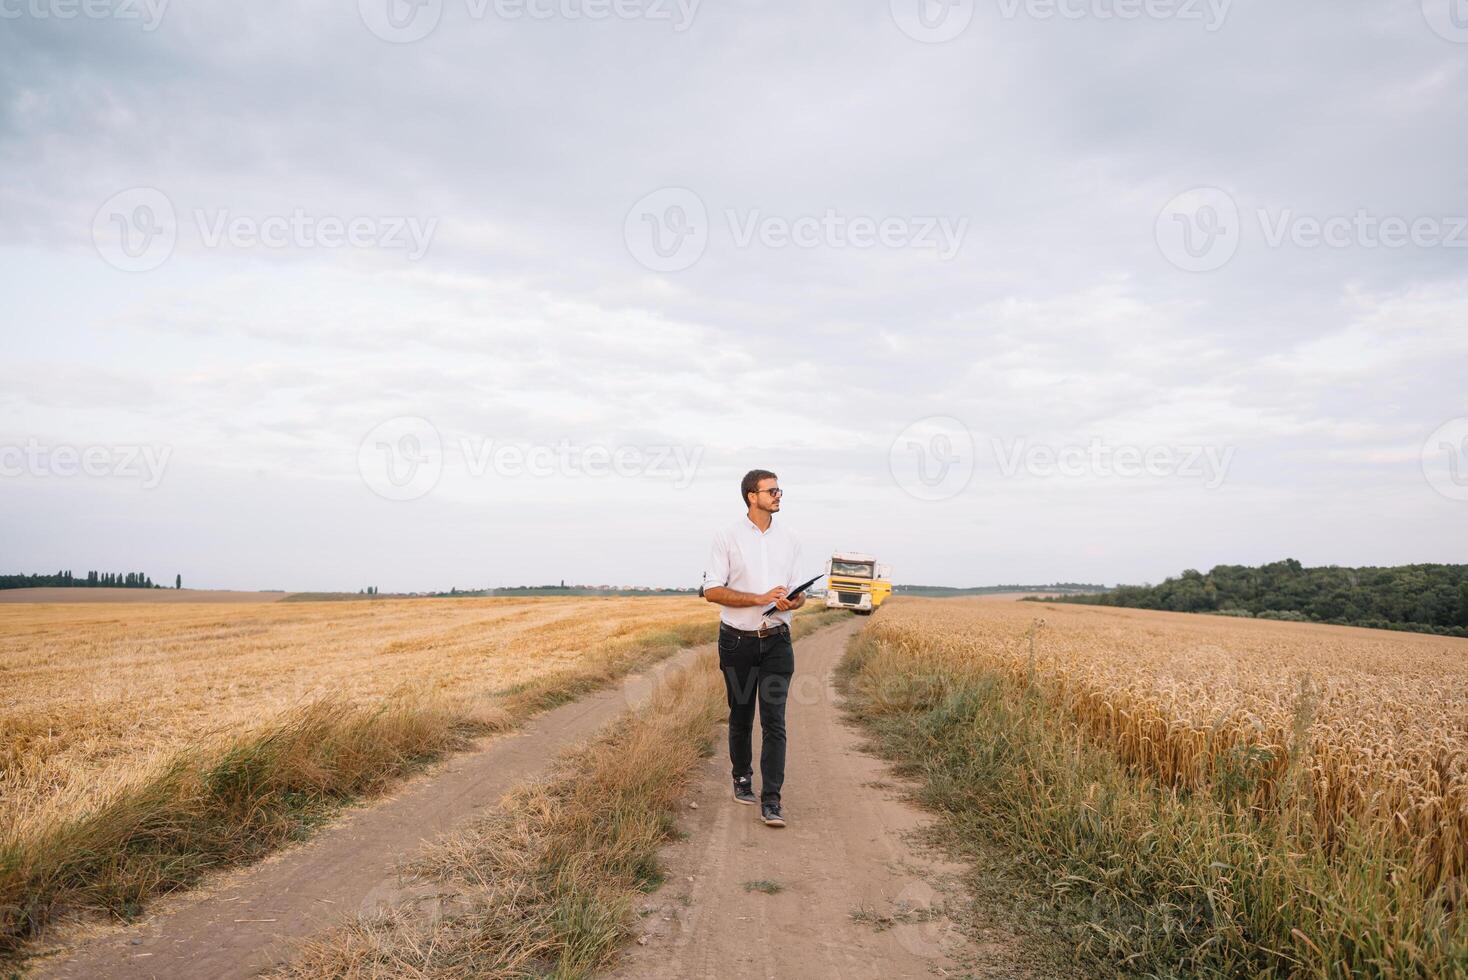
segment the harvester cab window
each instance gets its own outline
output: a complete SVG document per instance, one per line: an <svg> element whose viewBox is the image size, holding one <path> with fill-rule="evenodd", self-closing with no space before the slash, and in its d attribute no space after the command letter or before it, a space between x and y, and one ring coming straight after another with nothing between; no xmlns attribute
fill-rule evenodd
<svg viewBox="0 0 1468 980"><path fill-rule="evenodd" d="M867 563L833 560L831 566L831 575L873 579L873 566Z"/></svg>

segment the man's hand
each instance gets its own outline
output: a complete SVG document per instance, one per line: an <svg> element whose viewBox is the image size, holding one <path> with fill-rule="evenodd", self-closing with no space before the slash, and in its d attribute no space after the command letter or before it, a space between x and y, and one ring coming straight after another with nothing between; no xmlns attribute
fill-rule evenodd
<svg viewBox="0 0 1468 980"><path fill-rule="evenodd" d="M772 603L776 604L777 608L791 608L787 605L782 607L780 604L786 602L784 598L788 591L786 587L778 586L765 593L760 597L762 603L767 604Z"/></svg>
<svg viewBox="0 0 1468 980"><path fill-rule="evenodd" d="M785 611L796 610L802 607L805 603L807 596L803 593L793 600L787 599L782 596L774 601L774 605L778 611ZM779 591L783 593L785 589L780 589Z"/></svg>

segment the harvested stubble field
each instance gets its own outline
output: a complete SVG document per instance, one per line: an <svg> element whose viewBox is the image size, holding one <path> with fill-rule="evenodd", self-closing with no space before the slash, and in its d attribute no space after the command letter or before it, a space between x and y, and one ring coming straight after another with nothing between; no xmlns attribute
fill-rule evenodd
<svg viewBox="0 0 1468 980"><path fill-rule="evenodd" d="M882 611L854 649L849 667L855 703L890 752L925 778L927 801L946 812L957 839L1000 839L1051 886L1058 905L1074 912L1094 961L1169 974L1460 976L1468 974L1468 918L1462 905L1468 856L1468 640L1357 629L1120 609L987 601L901 599Z"/></svg>
<svg viewBox="0 0 1468 980"><path fill-rule="evenodd" d="M0 955L34 934L62 907L130 913L152 894L192 881L210 868L249 859L290 838L346 800L379 789L423 760L462 743L468 735L512 726L533 711L565 700L679 647L713 638L709 607L686 598L484 598L480 599L209 605L14 605L0 608Z"/></svg>

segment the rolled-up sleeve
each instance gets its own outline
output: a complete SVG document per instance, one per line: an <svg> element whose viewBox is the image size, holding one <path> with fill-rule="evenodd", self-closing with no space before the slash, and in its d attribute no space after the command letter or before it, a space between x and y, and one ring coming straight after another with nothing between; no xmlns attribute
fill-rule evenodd
<svg viewBox="0 0 1468 980"><path fill-rule="evenodd" d="M704 575L704 589L723 587L728 585L730 564L728 536L721 532L714 536L709 558Z"/></svg>

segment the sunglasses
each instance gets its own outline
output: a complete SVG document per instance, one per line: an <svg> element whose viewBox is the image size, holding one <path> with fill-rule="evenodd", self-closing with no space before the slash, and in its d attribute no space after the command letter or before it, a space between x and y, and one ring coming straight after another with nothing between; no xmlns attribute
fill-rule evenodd
<svg viewBox="0 0 1468 980"><path fill-rule="evenodd" d="M779 487L775 488L757 490L756 493L767 493L776 498L779 498L783 496L783 490Z"/></svg>

